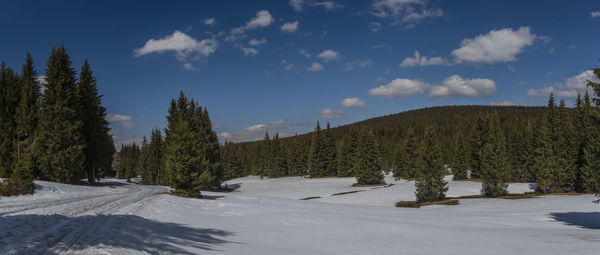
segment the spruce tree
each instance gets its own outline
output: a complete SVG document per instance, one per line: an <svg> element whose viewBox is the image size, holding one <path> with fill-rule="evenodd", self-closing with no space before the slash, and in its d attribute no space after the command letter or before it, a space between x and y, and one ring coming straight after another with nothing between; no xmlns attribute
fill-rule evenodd
<svg viewBox="0 0 600 255"><path fill-rule="evenodd" d="M353 171L357 180L358 184L378 184L382 183L383 179L382 169L379 164L379 153L377 144L374 137L373 133L369 132L363 135L360 140L358 151L355 156L354 165L354 169Z"/></svg>
<svg viewBox="0 0 600 255"><path fill-rule="evenodd" d="M317 122L317 125L312 135L312 140L309 157L309 167L310 177L322 177L326 175L327 169L326 171L327 164L325 156L326 155L325 151L325 144L319 122Z"/></svg>
<svg viewBox="0 0 600 255"><path fill-rule="evenodd" d="M324 166L324 171L323 175L328 176L333 176L337 175L337 168L336 151L337 151L334 137L330 127L330 123L327 122L326 130L324 132L323 155L324 161L325 159Z"/></svg>
<svg viewBox="0 0 600 255"><path fill-rule="evenodd" d="M486 142L481 153L482 160L481 164L482 178L482 186L486 196L493 197L499 196L507 194L508 183L510 175L509 168L509 164L506 151L506 142L503 130L501 129L499 117L495 109L494 112L487 116L486 127L485 126Z"/></svg>
<svg viewBox="0 0 600 255"><path fill-rule="evenodd" d="M352 170L354 166L354 161L356 157L357 150L359 146L359 137L358 132L353 128L348 136L348 137L343 143L340 153L338 157L338 176L341 177L353 176Z"/></svg>
<svg viewBox="0 0 600 255"><path fill-rule="evenodd" d="M568 110L565 105L564 99L561 99L558 109L557 146L555 146L555 152L557 160L559 172L556 174L554 182L561 186L561 191L568 190L574 190L575 188L577 171L577 143L576 133Z"/></svg>
<svg viewBox="0 0 600 255"><path fill-rule="evenodd" d="M262 143L261 143L259 163L260 167L259 170L259 174L261 178L264 176L268 176L268 174L271 170L272 164L272 154L273 156L272 147L272 143L270 138L268 132L265 132L265 136Z"/></svg>
<svg viewBox="0 0 600 255"><path fill-rule="evenodd" d="M32 148L34 135L38 122L38 111L40 92L40 85L37 79L37 74L34 68L33 59L28 52L25 63L22 68L22 72L20 82L20 91L19 102L17 107L15 116L16 132L16 146L15 157L16 163L14 173L14 177L25 179L34 179L38 174L36 170L35 161Z"/></svg>
<svg viewBox="0 0 600 255"><path fill-rule="evenodd" d="M471 150L468 146L468 144L463 137L462 132L458 132L456 139L457 152L455 156L456 157L454 166L452 168L452 172L454 180L463 180L468 178L468 172L471 166L472 165L470 161L471 157L470 156Z"/></svg>
<svg viewBox="0 0 600 255"><path fill-rule="evenodd" d="M16 164L15 155L15 150L17 138L16 131L15 114L19 101L20 90L19 87L19 76L10 68L7 67L3 61L0 68L0 177L11 177L14 168Z"/></svg>
<svg viewBox="0 0 600 255"><path fill-rule="evenodd" d="M67 183L73 183L79 180L83 173L83 163L85 159L85 142L82 132L83 124L78 114L79 101L77 95L77 89L75 77L75 71L71 66L71 60L63 46L53 49L47 62L46 79L47 83L42 97L38 125L34 140L34 155L43 178L47 178L52 181Z"/></svg>
<svg viewBox="0 0 600 255"><path fill-rule="evenodd" d="M272 154L271 159L272 159L271 166L268 173L269 178L284 177L287 173L287 166L286 161L285 154L281 145L278 133L277 132L274 138L273 138L271 146L272 150Z"/></svg>
<svg viewBox="0 0 600 255"><path fill-rule="evenodd" d="M149 171L148 164L150 155L149 154L148 146L149 146L146 136L144 136L140 148L140 152L139 159L138 159L136 172L141 175L141 182L144 184L149 184L150 182L148 179Z"/></svg>
<svg viewBox="0 0 600 255"><path fill-rule="evenodd" d="M415 178L418 174L418 168L417 164L419 156L419 145L420 145L415 132L413 128L409 127L406 134L407 136L405 142L402 147L402 151L399 155L399 157L396 162L397 162L397 166L395 170L394 175L397 179L401 178L406 179L411 179Z"/></svg>
<svg viewBox="0 0 600 255"><path fill-rule="evenodd" d="M587 87L591 88L594 92L595 96L592 100L594 103L594 107L591 107L591 103L586 102L586 104L590 105L587 115L588 120L588 140L584 147L583 154L584 163L583 166L583 172L585 173L584 188L589 191L595 192L597 196L600 196L600 83L588 80ZM596 80L600 80L600 68L596 67L593 70ZM589 95L587 100L589 101Z"/></svg>
<svg viewBox="0 0 600 255"><path fill-rule="evenodd" d="M540 192L548 192L552 187L552 183L554 179L553 175L558 167L554 155L553 148L551 127L548 114L545 114L541 119L536 128L535 127L534 138L533 162L532 166L533 170L536 175L537 185L536 189Z"/></svg>
<svg viewBox="0 0 600 255"><path fill-rule="evenodd" d="M224 149L225 147L225 152L226 158L223 158L224 163L227 164L224 168L224 176L226 180L240 177L243 175L242 170L241 164L238 153L237 144L230 142L225 144Z"/></svg>
<svg viewBox="0 0 600 255"><path fill-rule="evenodd" d="M444 179L446 172L440 160L440 153L436 135L433 127L429 126L425 128L423 139L419 151L419 156L417 166L417 173L415 185L416 189L415 193L417 202L424 202L437 201L445 199L445 192L448 190L447 183Z"/></svg>
<svg viewBox="0 0 600 255"><path fill-rule="evenodd" d="M82 132L83 138L86 146L84 150L85 158L83 165L89 182L93 182L102 175L102 169L107 170L106 167L112 159L112 155L114 152L114 146L109 142L110 138L109 132L110 130L108 121L106 119L106 110L101 104L102 95L99 95L95 78L88 62L85 60L80 73L80 78L78 83L79 113L79 117L83 123Z"/></svg>

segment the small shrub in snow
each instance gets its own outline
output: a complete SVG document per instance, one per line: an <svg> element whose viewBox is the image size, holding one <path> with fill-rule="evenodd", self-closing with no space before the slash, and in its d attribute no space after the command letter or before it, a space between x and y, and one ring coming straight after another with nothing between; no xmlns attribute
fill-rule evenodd
<svg viewBox="0 0 600 255"><path fill-rule="evenodd" d="M29 194L33 194L35 187L34 183L30 180L26 180L15 178L10 179L6 180L0 184L0 196L15 196Z"/></svg>

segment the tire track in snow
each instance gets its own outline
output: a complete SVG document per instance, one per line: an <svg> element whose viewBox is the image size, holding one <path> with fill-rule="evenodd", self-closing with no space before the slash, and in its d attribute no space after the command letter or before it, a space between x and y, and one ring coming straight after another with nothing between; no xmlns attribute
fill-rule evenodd
<svg viewBox="0 0 600 255"><path fill-rule="evenodd" d="M33 205L8 212L3 212L1 215L33 214L40 217L34 222L15 222L6 229L19 229L14 232L10 230L5 234L0 231L0 239L4 245L0 245L0 253L18 253L25 250L29 253L40 254L46 253L53 254L60 254L67 253L74 244L100 224L105 217L99 216L114 214L133 206L142 201L167 190L163 187L151 186L125 185L125 192L67 198L65 202L58 200L37 202ZM66 216L56 218L56 215Z"/></svg>

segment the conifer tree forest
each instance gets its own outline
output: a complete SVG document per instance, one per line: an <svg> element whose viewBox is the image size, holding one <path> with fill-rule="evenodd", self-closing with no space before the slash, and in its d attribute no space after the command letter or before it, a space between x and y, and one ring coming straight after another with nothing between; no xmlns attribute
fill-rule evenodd
<svg viewBox="0 0 600 255"><path fill-rule="evenodd" d="M356 177L358 184L370 185L383 183L385 173L391 172L397 178L415 180L417 202L443 200L448 187L444 177L451 173L455 180L478 179L486 196L495 197L507 194L508 182L534 182L539 193L572 192L600 192L600 84L588 81L589 92L578 96L575 107L567 107L563 98L557 101L551 93L546 107L504 106L455 106L433 107L384 116L333 128L327 122L324 129L318 121L313 132L284 138L266 133L262 141L239 143L224 141L220 144L211 122L207 109L181 92L178 98L171 100L166 118L169 124L163 130L156 128L139 144L122 145L118 154L120 160L115 173L120 178L141 177L142 184L171 186L179 196L200 197L200 190L219 190L223 181L247 175L275 178L288 176L325 177ZM32 57L28 54L19 73L2 62L0 73L0 178L39 179L73 184L85 177L90 183L112 173L114 147L106 114L90 64L85 60L79 73L74 69L65 47L52 47L43 76L37 73ZM600 79L600 67L592 71Z"/></svg>

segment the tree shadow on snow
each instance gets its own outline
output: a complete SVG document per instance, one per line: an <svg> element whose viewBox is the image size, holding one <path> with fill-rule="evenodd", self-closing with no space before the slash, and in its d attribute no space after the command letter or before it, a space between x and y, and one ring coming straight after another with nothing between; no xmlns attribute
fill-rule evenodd
<svg viewBox="0 0 600 255"><path fill-rule="evenodd" d="M222 239L234 234L227 231L209 228L195 228L179 224L155 221L132 215L89 215L77 217L69 217L61 215L31 215L0 216L0 226L7 226L19 222L34 225L35 232L31 233L23 232L20 236L18 232L10 231L6 232L0 229L0 253L6 253L35 254L39 253L52 254L52 247L62 247L67 244L69 250L78 251L92 247L108 249L128 249L153 254L196 254L198 250L218 250L218 246L233 242ZM54 229L59 226L62 231L52 232L43 235L37 235L39 230ZM78 240L70 245L69 240ZM192 248L189 252L186 248Z"/></svg>
<svg viewBox="0 0 600 255"><path fill-rule="evenodd" d="M565 223L566 225L570 225L588 229L600 229L600 212L567 212L563 213L550 213L550 217L557 221Z"/></svg>

